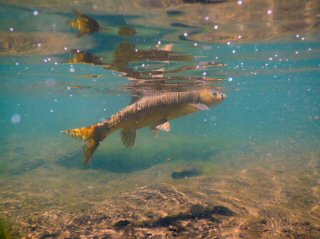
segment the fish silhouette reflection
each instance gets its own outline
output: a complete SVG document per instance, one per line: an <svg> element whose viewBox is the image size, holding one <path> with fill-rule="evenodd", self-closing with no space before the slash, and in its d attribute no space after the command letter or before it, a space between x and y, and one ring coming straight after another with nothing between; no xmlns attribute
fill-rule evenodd
<svg viewBox="0 0 320 239"><path fill-rule="evenodd" d="M84 35L91 34L95 32L97 32L102 29L101 28L98 22L92 18L86 15L80 13L76 11L74 11L76 18L70 21L69 24L70 28L73 28L78 30L78 36L80 37Z"/></svg>
<svg viewBox="0 0 320 239"><path fill-rule="evenodd" d="M70 52L72 53L72 57L68 62L68 63L75 64L84 63L96 65L103 65L106 64L102 62L103 58L101 57L96 56L92 54L81 51L80 50L76 50L72 49Z"/></svg>
<svg viewBox="0 0 320 239"><path fill-rule="evenodd" d="M84 162L88 163L93 154L99 145L107 136L116 131L121 129L121 140L126 147L133 148L136 136L136 130L145 127L150 127L156 136L161 131L170 131L170 125L169 121L177 118L191 114L200 110L208 110L210 106L217 105L223 101L226 97L223 93L214 90L204 89L194 91L176 92L168 92L144 97L113 115L108 119L100 123L80 128L63 131L63 132L76 138L82 139L84 142L83 148L84 154Z"/></svg>

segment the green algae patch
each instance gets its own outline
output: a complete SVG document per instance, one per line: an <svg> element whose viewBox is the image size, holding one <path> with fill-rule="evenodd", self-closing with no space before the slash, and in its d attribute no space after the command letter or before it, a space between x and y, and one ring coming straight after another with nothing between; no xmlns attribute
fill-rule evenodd
<svg viewBox="0 0 320 239"><path fill-rule="evenodd" d="M9 221L3 217L0 217L0 238L3 239L13 239L14 237L12 235L12 227Z"/></svg>

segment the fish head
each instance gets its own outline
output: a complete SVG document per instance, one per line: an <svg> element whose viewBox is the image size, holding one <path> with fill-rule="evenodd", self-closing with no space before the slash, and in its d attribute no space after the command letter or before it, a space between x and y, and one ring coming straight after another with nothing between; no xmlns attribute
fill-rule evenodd
<svg viewBox="0 0 320 239"><path fill-rule="evenodd" d="M226 95L221 92L220 92L216 90L202 89L199 93L199 99L200 103L202 103L208 106L215 105L217 105L221 103L226 97Z"/></svg>

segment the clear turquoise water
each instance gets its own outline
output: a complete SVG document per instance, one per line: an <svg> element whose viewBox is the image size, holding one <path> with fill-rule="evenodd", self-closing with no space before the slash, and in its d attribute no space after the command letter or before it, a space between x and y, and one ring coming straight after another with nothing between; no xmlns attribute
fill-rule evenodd
<svg viewBox="0 0 320 239"><path fill-rule="evenodd" d="M51 209L62 208L67 212L78 195L78 188L92 186L102 189L89 197L94 201L99 201L106 195L116 195L120 192L129 192L143 186L165 183L172 184L177 183L169 177L173 171L201 167L205 177L216 176L231 176L254 165L264 167L273 157L274 168L283 161L282 171L292 173L290 166L308 159L309 155L316 163L302 173L314 175L313 190L318 190L320 130L320 54L319 31L297 29L297 33L290 32L273 39L243 41L239 40L213 41L185 41L177 38L185 29L137 23L132 24L138 33L131 37L118 36L115 29L139 18L149 19L147 14L135 16L98 14L93 16L102 26L109 26L113 29L80 38L76 38L76 31L69 29L66 22L74 17L72 13L47 9L40 6L22 7L2 5L1 10L1 34L10 34L10 27L14 28L13 33L23 32L27 34L50 32L49 38L57 34L66 34L66 39L51 45L44 43L45 51L13 52L5 50L3 42L0 58L0 148L1 198L17 199L33 208L41 208L37 203L27 202L27 198L36 198L37 189L60 190L65 194L52 200ZM143 59L131 63L130 67L150 64L155 69L164 65L166 70L181 66L195 66L201 62L218 60L227 66L212 66L205 70L188 70L176 74L187 78L176 81L178 88L188 80L188 76L206 76L223 78L222 82L198 81L188 88L193 89L203 84L219 89L228 96L220 105L212 107L209 111L204 111L171 121L171 133L163 133L155 139L148 128L138 131L135 147L130 151L122 145L118 132L108 137L98 149L89 165L83 165L81 142L61 134L61 130L80 127L95 123L107 118L131 103L131 95L147 85L135 86L133 81L117 71L105 69L100 65L66 63L73 57L69 50L74 47L104 58L105 63L111 63L116 49L121 42L132 42L139 49L151 50L161 39L162 45L174 43L173 51L196 57L190 61L162 61ZM13 221L17 213L3 204L2 209L5 214L11 212ZM167 90L162 86L150 85L153 92ZM34 16L35 9L40 9L38 15ZM64 44L68 44L68 50L63 50ZM222 22L218 28L224 31ZM27 24L25 19L32 19Z"/></svg>

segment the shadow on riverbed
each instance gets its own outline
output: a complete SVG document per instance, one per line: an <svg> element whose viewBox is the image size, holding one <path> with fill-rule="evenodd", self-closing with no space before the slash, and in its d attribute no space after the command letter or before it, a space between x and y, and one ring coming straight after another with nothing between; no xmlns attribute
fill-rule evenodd
<svg viewBox="0 0 320 239"><path fill-rule="evenodd" d="M171 161L181 161L190 162L205 161L214 158L220 150L207 147L201 146L196 146L187 148L183 147L172 147L175 151L170 151L161 147L152 151L145 149L134 149L130 150L124 149L122 150L118 148L94 155L90 163L86 166L83 162L82 150L69 154L57 161L59 165L67 168L90 169L100 170L118 173L128 173L138 171L145 170L156 165L165 163ZM202 152L202 155L194 155L194 152ZM202 149L194 149L199 147Z"/></svg>
<svg viewBox="0 0 320 239"><path fill-rule="evenodd" d="M207 219L213 222L219 223L220 221L219 219L214 217L213 215L228 216L235 216L235 213L229 209L223 206L217 206L205 207L201 205L192 205L189 211L175 215L171 215L163 217L153 220L142 222L134 222L127 220L120 220L113 225L117 228L132 227L136 226L141 227L152 228L163 227L167 227L171 225L177 226L179 222L187 220L196 220Z"/></svg>

